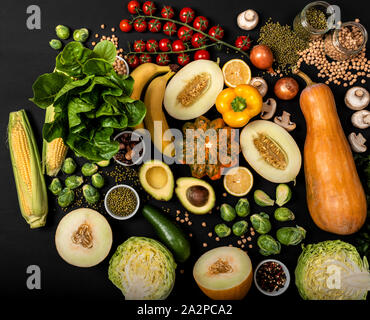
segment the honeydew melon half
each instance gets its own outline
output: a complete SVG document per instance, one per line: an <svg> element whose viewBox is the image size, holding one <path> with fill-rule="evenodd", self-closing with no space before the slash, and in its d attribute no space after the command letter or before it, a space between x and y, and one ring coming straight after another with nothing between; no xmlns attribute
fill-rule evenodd
<svg viewBox="0 0 370 320"><path fill-rule="evenodd" d="M166 88L164 98L164 106L168 114L174 118L180 120L188 120L196 118L207 112L215 103L217 97L224 87L223 73L218 64L210 60L196 60L188 64L175 74L173 78L169 82Z"/></svg>
<svg viewBox="0 0 370 320"><path fill-rule="evenodd" d="M96 265L105 259L109 253L112 245L112 230L106 218L98 212L94 210L86 208L80 208L69 213L62 218L58 225L55 236L55 242L58 253L67 263L79 267L91 267Z"/></svg>
<svg viewBox="0 0 370 320"><path fill-rule="evenodd" d="M243 155L251 167L260 175L267 180L276 183L286 183L295 180L301 168L302 159L300 151L293 137L283 128L272 122L264 120L256 120L244 127L240 135L240 143Z"/></svg>

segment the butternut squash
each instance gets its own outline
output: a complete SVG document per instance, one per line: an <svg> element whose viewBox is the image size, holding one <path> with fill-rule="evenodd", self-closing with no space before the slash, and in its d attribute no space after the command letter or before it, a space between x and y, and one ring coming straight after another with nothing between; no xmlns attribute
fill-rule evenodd
<svg viewBox="0 0 370 320"><path fill-rule="evenodd" d="M358 175L350 147L342 128L337 112L334 97L330 88L322 83L315 84L302 72L297 73L306 81L307 86L302 92L300 98L300 107L306 120L307 132L304 148L304 168L306 184L306 193L308 208L311 216L316 225L323 230L340 235L347 235L352 234L359 230L365 222L367 210L366 196Z"/></svg>

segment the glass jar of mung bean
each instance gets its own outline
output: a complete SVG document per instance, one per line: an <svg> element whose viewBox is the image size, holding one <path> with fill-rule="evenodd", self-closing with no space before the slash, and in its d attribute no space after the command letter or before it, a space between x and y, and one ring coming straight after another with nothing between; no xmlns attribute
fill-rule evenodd
<svg viewBox="0 0 370 320"><path fill-rule="evenodd" d="M306 41L320 37L326 33L333 28L334 24L334 8L328 3L324 1L316 1L310 3L304 7L302 11L296 16L293 22L293 29L298 36Z"/></svg>

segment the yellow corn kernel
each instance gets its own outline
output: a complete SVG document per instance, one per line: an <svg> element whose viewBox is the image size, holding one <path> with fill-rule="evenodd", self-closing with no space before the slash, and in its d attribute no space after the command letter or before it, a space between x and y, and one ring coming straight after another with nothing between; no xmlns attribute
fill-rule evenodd
<svg viewBox="0 0 370 320"><path fill-rule="evenodd" d="M9 147L17 191L20 209L23 216L31 228L37 228L45 225L48 208L47 192L44 177L41 171L40 157L31 127L24 109L16 112L11 112L9 116L8 133L8 137Z"/></svg>
<svg viewBox="0 0 370 320"><path fill-rule="evenodd" d="M66 156L68 149L61 138L57 138L55 139L49 143L45 141L43 142L47 144L45 147L46 149L46 154L44 159L45 163L44 164L46 171L47 175L52 177L57 175L61 168L64 160Z"/></svg>

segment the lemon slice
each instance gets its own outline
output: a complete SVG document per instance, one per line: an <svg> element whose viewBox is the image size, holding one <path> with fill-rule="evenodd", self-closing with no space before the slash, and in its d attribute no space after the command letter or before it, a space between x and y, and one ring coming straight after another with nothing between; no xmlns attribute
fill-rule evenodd
<svg viewBox="0 0 370 320"><path fill-rule="evenodd" d="M245 196L252 189L253 183L253 176L250 170L245 167L236 167L231 169L230 169L224 177L224 187L226 191L230 194L234 196L239 196L237 197Z"/></svg>
<svg viewBox="0 0 370 320"><path fill-rule="evenodd" d="M246 62L240 59L232 59L225 63L222 69L225 84L229 87L236 87L237 85L244 84L249 84L249 83L251 79L251 72L250 68Z"/></svg>

